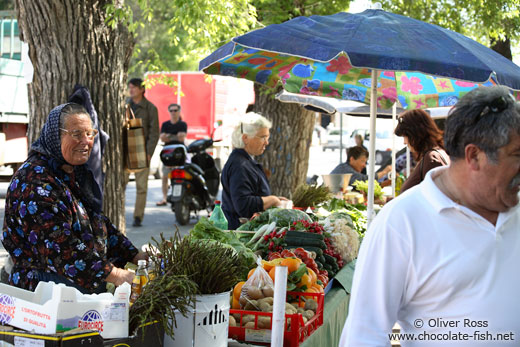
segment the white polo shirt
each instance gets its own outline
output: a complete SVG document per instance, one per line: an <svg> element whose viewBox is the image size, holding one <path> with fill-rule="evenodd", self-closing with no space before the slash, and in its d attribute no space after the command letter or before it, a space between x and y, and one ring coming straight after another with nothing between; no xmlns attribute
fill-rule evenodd
<svg viewBox="0 0 520 347"><path fill-rule="evenodd" d="M499 215L496 226L469 209L454 202L441 192L431 178L448 168L442 167L429 171L423 182L392 201L381 210L368 231L361 247L354 276L348 319L342 333L340 346L390 346L389 335L395 322L400 324L402 333L415 334L401 338L401 346L487 346L520 345L520 205Z"/></svg>

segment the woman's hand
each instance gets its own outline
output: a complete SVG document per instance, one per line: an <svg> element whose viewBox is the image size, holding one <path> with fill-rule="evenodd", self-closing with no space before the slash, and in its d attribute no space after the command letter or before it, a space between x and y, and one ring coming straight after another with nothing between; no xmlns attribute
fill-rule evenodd
<svg viewBox="0 0 520 347"><path fill-rule="evenodd" d="M277 197L273 195L269 195L271 196L267 196L261 197L263 202L263 207L264 211L272 207L277 207L281 205L281 200Z"/></svg>
<svg viewBox="0 0 520 347"><path fill-rule="evenodd" d="M133 258L132 263L133 263L137 265L139 259L140 260L144 260L148 261L149 259L149 257L147 253L145 252L140 252Z"/></svg>
<svg viewBox="0 0 520 347"><path fill-rule="evenodd" d="M391 180L387 179L380 183L380 185L382 188L388 186L390 186L392 182Z"/></svg>
<svg viewBox="0 0 520 347"><path fill-rule="evenodd" d="M377 179L380 179L389 173L392 169L391 165L387 165L384 169L377 174Z"/></svg>
<svg viewBox="0 0 520 347"><path fill-rule="evenodd" d="M116 287L126 282L130 284L132 284L133 279L135 275L131 272L123 269L118 268L114 266L110 274L107 276L106 281L114 284Z"/></svg>

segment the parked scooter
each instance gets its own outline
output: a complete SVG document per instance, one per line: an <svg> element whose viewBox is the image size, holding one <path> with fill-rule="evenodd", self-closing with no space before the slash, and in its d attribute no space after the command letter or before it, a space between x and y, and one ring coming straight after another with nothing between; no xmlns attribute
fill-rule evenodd
<svg viewBox="0 0 520 347"><path fill-rule="evenodd" d="M212 146L215 141L211 139L200 139L193 142L188 146L181 144L165 145L159 155L164 166L174 167L169 174L171 187L170 193L167 198L175 214L177 221L180 225L186 225L189 221L191 211L197 212L203 210L211 210L218 192L220 180L220 173L215 164L214 158L206 152L206 149ZM187 161L188 153L192 154L191 162Z"/></svg>

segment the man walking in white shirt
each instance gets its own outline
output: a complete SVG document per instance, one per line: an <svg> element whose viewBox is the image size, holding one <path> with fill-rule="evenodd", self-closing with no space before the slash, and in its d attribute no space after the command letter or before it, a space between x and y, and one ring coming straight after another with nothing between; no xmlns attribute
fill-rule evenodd
<svg viewBox="0 0 520 347"><path fill-rule="evenodd" d="M464 96L457 104L446 121L445 146L451 160L451 166L431 170L422 183L406 192L385 206L371 225L363 242L356 267L347 321L342 334L340 346L389 346L392 339L400 339L402 346L491 346L520 345L520 210L519 201L520 179L520 106L504 87L478 88ZM392 327L396 321L401 325L401 336L392 336Z"/></svg>

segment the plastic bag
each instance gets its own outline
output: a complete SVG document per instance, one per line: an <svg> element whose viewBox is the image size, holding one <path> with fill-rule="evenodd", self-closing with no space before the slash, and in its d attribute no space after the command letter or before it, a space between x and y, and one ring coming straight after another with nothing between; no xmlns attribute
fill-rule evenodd
<svg viewBox="0 0 520 347"><path fill-rule="evenodd" d="M265 312L269 310L268 304L272 307L272 302L274 295L274 285L272 280L268 273L263 269L261 258L257 256L257 267L251 276L242 287L239 301L241 309L248 310L261 311Z"/></svg>

